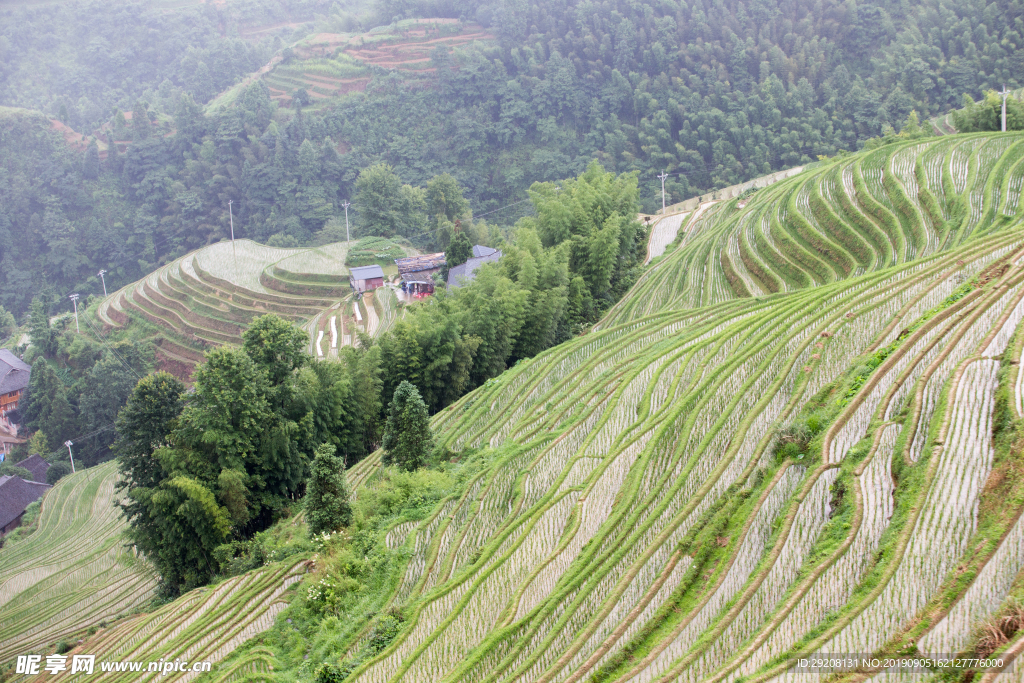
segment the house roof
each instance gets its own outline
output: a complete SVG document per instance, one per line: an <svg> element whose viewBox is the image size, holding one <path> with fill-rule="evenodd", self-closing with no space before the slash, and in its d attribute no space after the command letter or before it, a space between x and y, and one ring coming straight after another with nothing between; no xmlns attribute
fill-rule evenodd
<svg viewBox="0 0 1024 683"><path fill-rule="evenodd" d="M0 478L0 528L5 527L16 519L24 512L28 505L42 497L45 492L51 487L45 484L26 481L19 477L12 477Z"/></svg>
<svg viewBox="0 0 1024 683"><path fill-rule="evenodd" d="M370 266L355 267L350 269L350 277L355 280L365 280L377 278L384 279L384 273L381 266L377 265L368 265Z"/></svg>
<svg viewBox="0 0 1024 683"><path fill-rule="evenodd" d="M498 250L493 248L481 245L474 245L472 249L472 257L481 257L488 256L498 251Z"/></svg>
<svg viewBox="0 0 1024 683"><path fill-rule="evenodd" d="M24 389L28 386L31 367L22 361L7 349L0 349L0 395Z"/></svg>
<svg viewBox="0 0 1024 683"><path fill-rule="evenodd" d="M443 252L438 253L395 259L395 262L398 267L399 271L402 275L421 271L439 269L445 265L445 256Z"/></svg>
<svg viewBox="0 0 1024 683"><path fill-rule="evenodd" d="M16 465L25 469L31 473L33 482L46 483L46 473L50 466L48 462L39 455L35 454L23 461L16 463Z"/></svg>
<svg viewBox="0 0 1024 683"><path fill-rule="evenodd" d="M490 262L496 262L502 257L502 252L498 250L491 250L488 254L482 256L470 258L466 263L454 267L449 270L447 283L450 288L455 288L472 281L478 268L485 263ZM485 251L490 248L484 247L479 247ZM478 247L474 247L475 252Z"/></svg>

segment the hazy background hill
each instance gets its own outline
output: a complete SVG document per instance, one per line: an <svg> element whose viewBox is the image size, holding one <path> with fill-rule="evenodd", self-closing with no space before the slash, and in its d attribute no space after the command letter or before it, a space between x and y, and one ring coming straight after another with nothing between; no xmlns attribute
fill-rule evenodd
<svg viewBox="0 0 1024 683"><path fill-rule="evenodd" d="M76 148L71 152L23 122L3 122L0 227L3 306L23 312L33 292L51 285L55 294L100 292L96 271L106 268L114 285L125 284L186 251L227 236L227 200L234 200L236 234L285 246L307 245L354 195L359 170L383 162L414 189L447 171L461 183L476 214L509 225L528 208L519 202L532 182L576 176L595 157L611 172L639 171L645 209L660 206L658 172L668 171L669 202L844 150L901 123L914 108L925 117L1003 83L1017 87L1024 22L1018 2L882 1L858 3L676 2L404 2L352 3L304 1L241 0L214 5L187 3L0 4L0 104L43 110ZM412 69L356 50L376 36L386 51L403 42L428 42ZM289 76L343 67L363 75L359 87L316 90L314 83ZM470 42L420 36L401 19L434 16L458 21L443 31L478 37ZM410 236L436 230L414 193L398 220ZM229 98L213 98L263 65L273 92L258 78L246 80ZM445 235L421 237L423 247L445 247ZM295 116L305 101L308 117ZM107 155L112 143L122 155Z"/></svg>

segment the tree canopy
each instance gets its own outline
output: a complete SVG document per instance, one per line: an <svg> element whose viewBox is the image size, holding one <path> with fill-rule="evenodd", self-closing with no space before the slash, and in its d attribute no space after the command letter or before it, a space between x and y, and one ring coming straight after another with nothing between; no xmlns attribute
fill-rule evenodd
<svg viewBox="0 0 1024 683"><path fill-rule="evenodd" d="M352 514L345 477L345 464L343 459L336 455L336 448L330 444L323 444L316 451L312 462L304 500L309 535L313 537L325 533L329 533L349 524Z"/></svg>
<svg viewBox="0 0 1024 683"><path fill-rule="evenodd" d="M290 512L295 498L303 493L317 449L341 452L355 461L365 452L368 420L352 391L353 383L364 381L360 359L348 358L348 363L321 363L305 366L301 332L271 313L255 320L245 334L243 347L214 348L195 372L193 390L186 395L180 382L161 372L139 381L118 420L118 438L115 445L129 499L123 504L132 542L153 561L161 575L165 590L172 594L206 582L219 567L214 553L220 545L250 537ZM173 549L184 543L192 544L187 553L174 554Z"/></svg>
<svg viewBox="0 0 1024 683"><path fill-rule="evenodd" d="M433 448L433 440L427 408L415 386L404 379L399 385L389 406L387 422L385 426L382 446L385 451L381 461L386 465L395 465L407 471L415 470L425 464Z"/></svg>

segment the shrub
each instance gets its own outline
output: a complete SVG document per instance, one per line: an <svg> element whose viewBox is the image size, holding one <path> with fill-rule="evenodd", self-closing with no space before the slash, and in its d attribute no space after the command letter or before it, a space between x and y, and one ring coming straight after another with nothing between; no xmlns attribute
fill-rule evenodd
<svg viewBox="0 0 1024 683"><path fill-rule="evenodd" d="M58 462L58 463L51 465L46 472L46 480L47 484L53 485L63 477L71 473L71 468L68 463Z"/></svg>
<svg viewBox="0 0 1024 683"><path fill-rule="evenodd" d="M15 464L5 462L0 465L0 476L12 476L19 477L23 479L31 481L32 477L31 473L26 469Z"/></svg>

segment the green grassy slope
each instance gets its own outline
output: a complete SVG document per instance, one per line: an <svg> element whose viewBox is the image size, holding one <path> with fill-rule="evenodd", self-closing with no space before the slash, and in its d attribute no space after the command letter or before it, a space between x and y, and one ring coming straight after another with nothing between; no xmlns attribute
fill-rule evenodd
<svg viewBox="0 0 1024 683"><path fill-rule="evenodd" d="M66 477L45 495L36 531L23 540L0 548L0 661L5 663L15 655L43 649L62 637L74 634L100 622L131 612L152 597L157 580L149 565L126 550L121 533L124 523L113 503L117 476L116 463L110 462Z"/></svg>

